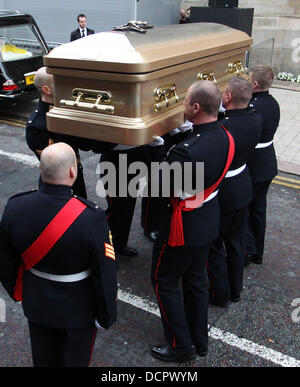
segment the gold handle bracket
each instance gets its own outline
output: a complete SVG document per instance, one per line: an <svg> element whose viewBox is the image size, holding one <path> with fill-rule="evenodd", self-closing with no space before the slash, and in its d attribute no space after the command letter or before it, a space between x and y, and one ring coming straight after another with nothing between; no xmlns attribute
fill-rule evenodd
<svg viewBox="0 0 300 387"><path fill-rule="evenodd" d="M230 79L234 76L241 77L245 77L245 76L247 69L246 67L245 69L240 61L229 62L225 70L227 74L222 77L218 79L215 76L214 71L210 70L202 72L197 74L197 79L200 80L205 80L212 81L218 84L219 84L226 81Z"/></svg>
<svg viewBox="0 0 300 387"><path fill-rule="evenodd" d="M77 108L78 107L86 109L92 111L99 111L111 114L113 114L115 107L111 105L112 94L108 91L104 91L85 89L76 88L72 90L72 96L73 100L66 100L64 99L60 100L60 106L73 107Z"/></svg>
<svg viewBox="0 0 300 387"><path fill-rule="evenodd" d="M154 111L157 112L162 109L168 107L173 104L178 103L179 99L176 90L176 85L174 84L169 84L164 86L156 88L154 91L154 95L155 101L157 101L158 102L154 104Z"/></svg>
<svg viewBox="0 0 300 387"><path fill-rule="evenodd" d="M215 77L214 71L210 70L209 71L201 72L203 73L198 73L197 78L199 80L205 80L212 81L216 83L217 83L217 81Z"/></svg>

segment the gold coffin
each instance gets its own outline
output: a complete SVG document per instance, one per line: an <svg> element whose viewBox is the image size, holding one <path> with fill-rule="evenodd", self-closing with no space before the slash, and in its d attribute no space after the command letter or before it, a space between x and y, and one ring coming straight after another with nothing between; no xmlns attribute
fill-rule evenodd
<svg viewBox="0 0 300 387"><path fill-rule="evenodd" d="M189 23L148 29L146 33L133 32L102 32L57 47L44 57L44 63L48 72L54 75L55 101L53 108L47 114L48 129L53 132L129 145L140 145L148 143L157 135L163 135L183 122L183 103L187 89L195 81L205 79L214 81L222 88L228 79L234 76L242 76L245 71L245 52L250 49L252 40L246 33L223 25L212 23Z"/></svg>

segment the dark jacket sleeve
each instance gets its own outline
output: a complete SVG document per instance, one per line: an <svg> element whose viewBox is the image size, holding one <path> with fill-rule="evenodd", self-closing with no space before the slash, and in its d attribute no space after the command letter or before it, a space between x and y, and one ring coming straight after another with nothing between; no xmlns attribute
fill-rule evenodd
<svg viewBox="0 0 300 387"><path fill-rule="evenodd" d="M91 257L91 264L92 272L91 276L96 303L96 313L99 324L103 327L107 329L117 320L117 280L115 258L109 235L109 230L104 212L99 214L99 220L95 226L92 238Z"/></svg>
<svg viewBox="0 0 300 387"><path fill-rule="evenodd" d="M13 295L19 266L21 262L21 258L18 252L12 245L9 239L6 234L5 229L5 225L6 211L4 211L3 216L0 223L0 281L3 286L6 290L11 298L13 299Z"/></svg>
<svg viewBox="0 0 300 387"><path fill-rule="evenodd" d="M77 33L76 35L77 30L73 31L72 30L70 37L70 41L73 41L77 39L77 35L76 37Z"/></svg>

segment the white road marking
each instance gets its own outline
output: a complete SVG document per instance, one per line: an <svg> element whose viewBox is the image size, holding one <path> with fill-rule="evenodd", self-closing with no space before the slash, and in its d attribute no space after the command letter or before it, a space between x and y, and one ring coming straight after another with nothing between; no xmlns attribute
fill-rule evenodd
<svg viewBox="0 0 300 387"><path fill-rule="evenodd" d="M11 159L12 160L19 162L27 166L35 167L39 165L39 162L36 156L32 156L20 153L13 153L0 150L0 155L5 156Z"/></svg>
<svg viewBox="0 0 300 387"><path fill-rule="evenodd" d="M261 345L256 344L251 341L237 336L231 333L223 331L220 329L209 325L209 336L213 339L218 340L254 355L282 366L283 367L300 367L300 360L291 357ZM118 299L133 306L160 317L160 312L156 303L133 294L130 292L119 288L118 293Z"/></svg>

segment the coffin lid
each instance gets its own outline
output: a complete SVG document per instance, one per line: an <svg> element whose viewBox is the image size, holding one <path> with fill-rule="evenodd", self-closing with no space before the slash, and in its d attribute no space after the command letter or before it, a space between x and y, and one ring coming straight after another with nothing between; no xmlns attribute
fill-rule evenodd
<svg viewBox="0 0 300 387"><path fill-rule="evenodd" d="M57 47L44 57L44 65L49 67L123 73L129 74L146 73L205 57L243 47L248 50L253 40L244 32L217 23L191 23L149 28L146 33L110 31L97 33Z"/></svg>

